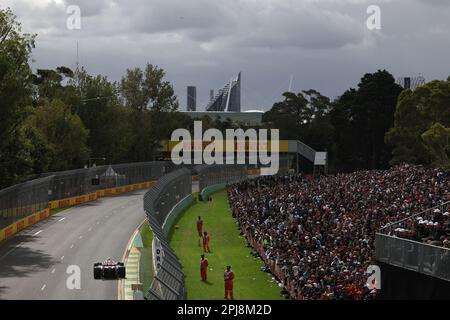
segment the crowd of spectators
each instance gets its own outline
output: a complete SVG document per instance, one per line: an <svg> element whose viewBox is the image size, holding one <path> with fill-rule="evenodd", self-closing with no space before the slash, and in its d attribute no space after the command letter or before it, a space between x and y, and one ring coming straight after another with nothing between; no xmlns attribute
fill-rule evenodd
<svg viewBox="0 0 450 320"><path fill-rule="evenodd" d="M367 284L367 267L374 263L374 246L375 232L404 218L404 222L388 232L394 235L445 247L449 247L450 233L449 207L441 205L447 201L450 190L450 174L426 167L404 164L385 171L363 171L346 174L322 176L317 180L299 175L263 177L231 185L227 189L230 205L242 231L248 241L261 247L261 254L266 263L272 262L282 275L281 280L293 299L374 299L377 289ZM440 209L433 210L426 214L414 215L439 205Z"/></svg>

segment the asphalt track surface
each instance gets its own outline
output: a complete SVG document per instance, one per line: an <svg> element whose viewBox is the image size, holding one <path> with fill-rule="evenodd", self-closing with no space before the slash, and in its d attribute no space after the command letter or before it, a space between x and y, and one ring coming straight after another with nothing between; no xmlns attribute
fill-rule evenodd
<svg viewBox="0 0 450 320"><path fill-rule="evenodd" d="M63 299L78 300L82 299L105 300L116 300L118 296L118 281L112 280L93 280L93 263L103 261L108 258L120 261L126 249L128 242L134 231L145 218L143 207L143 198L145 190L112 197L101 198L95 201L65 210L25 230L6 241L0 244L0 299L41 299L58 300ZM79 266L81 273L81 289L69 289L66 283L71 274L67 273L68 266Z"/></svg>

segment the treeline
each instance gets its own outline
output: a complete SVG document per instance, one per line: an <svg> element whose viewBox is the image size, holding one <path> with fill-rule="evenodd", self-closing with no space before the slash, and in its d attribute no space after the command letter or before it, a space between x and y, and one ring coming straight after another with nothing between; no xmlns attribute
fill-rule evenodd
<svg viewBox="0 0 450 320"><path fill-rule="evenodd" d="M93 76L83 69L72 70L64 66L51 70L39 70L32 72L29 63L35 43L35 35L24 34L10 9L0 11L0 188L16 183L28 175L84 167L90 160L99 164L150 161L155 159L161 140L169 139L175 128L193 128L193 120L186 115L178 112L178 102L171 84L164 79L165 74L162 69L150 64L143 68L128 69L119 82L111 82L102 75ZM334 101L314 90L283 94L284 98L264 114L262 128L279 128L282 139L299 139L317 150L328 150L330 160L330 172L352 171L362 169L381 169L403 162L430 165L449 168L450 110L450 78L446 81L433 81L414 90L404 90L395 83L393 76L384 70L364 75L357 88L349 89ZM214 128L221 130L243 126L228 119L216 120L203 117L203 129Z"/></svg>
<svg viewBox="0 0 450 320"><path fill-rule="evenodd" d="M190 126L191 119L177 112L178 102L171 84L164 79L165 71L148 63L144 70L139 68L127 70L120 82L110 82L105 76L91 76L85 69L73 70L66 67L59 67L54 70L38 70L33 74L29 64L32 51L35 46L35 36L22 33L20 25L10 10L0 10L0 188L8 186L19 181L28 175L84 167L92 158L92 163L102 164L147 161L154 160L161 140L169 138L172 131L177 128Z"/></svg>
<svg viewBox="0 0 450 320"><path fill-rule="evenodd" d="M450 77L445 81L432 81L414 90L404 90L396 84L392 75L384 69L371 74L364 75L357 87L348 90L334 101L314 90L303 91L297 94L284 92L284 100L274 104L273 108L264 114L264 123L273 128L280 128L281 139L298 139L320 151L325 150L329 152L330 172L347 172L365 169L384 169L403 162L427 165L450 169Z"/></svg>

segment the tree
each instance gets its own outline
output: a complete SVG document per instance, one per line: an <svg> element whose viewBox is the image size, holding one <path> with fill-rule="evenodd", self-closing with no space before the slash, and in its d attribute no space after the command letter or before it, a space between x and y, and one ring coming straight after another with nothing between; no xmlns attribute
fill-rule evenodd
<svg viewBox="0 0 450 320"><path fill-rule="evenodd" d="M275 103L271 109L263 115L263 123L272 128L280 129L280 139L300 140L305 143L318 150L324 150L329 148L332 144L331 140L333 129L328 117L328 114L331 107L331 103L329 98L322 95L318 92L314 90L307 90L297 94L289 92L284 93L285 100Z"/></svg>
<svg viewBox="0 0 450 320"><path fill-rule="evenodd" d="M164 80L165 74L164 70L148 63L144 72L139 68L129 69L121 81L119 89L124 106L132 110L130 121L133 129L132 136L130 140L130 149L128 158L138 161L147 161L153 159L161 141L170 138L171 134L174 129L189 126L188 121L188 117L176 112L179 105L172 86L169 82Z"/></svg>
<svg viewBox="0 0 450 320"><path fill-rule="evenodd" d="M365 74L358 85L358 89L347 90L341 97L336 100L330 115L331 121L335 128L335 148L337 152L336 159L337 168L347 171L358 169L382 169L387 168L391 157L391 151L389 146L385 144L384 137L387 131L392 127L397 99L403 88L396 84L392 75L385 70L380 70L372 74Z"/></svg>
<svg viewBox="0 0 450 320"><path fill-rule="evenodd" d="M69 106L71 103L78 102L79 98L80 98L73 85L64 85L63 81L67 79L69 83L73 79L74 75L73 71L66 67L62 66L55 69L57 70L45 69L38 69L36 73L33 76L33 83L35 87L34 98L35 105L39 105L39 99L43 99L47 98L48 100L59 99Z"/></svg>
<svg viewBox="0 0 450 320"><path fill-rule="evenodd" d="M120 104L118 96L118 87L113 83L109 82L107 78L101 75L93 76L90 75L83 69L75 71L74 78L68 83L76 89L75 91L79 94L80 98L72 108L82 121L84 125L90 132L87 143L91 151L91 157L106 157L107 162L114 163L128 161L128 153L130 146L132 127L132 109L125 108Z"/></svg>
<svg viewBox="0 0 450 320"><path fill-rule="evenodd" d="M308 120L307 104L308 102L302 93L294 94L296 93L287 92L283 94L284 100L274 104L272 108L263 115L263 123L272 128L280 129L280 139L293 139L291 140L301 139L299 130Z"/></svg>
<svg viewBox="0 0 450 320"><path fill-rule="evenodd" d="M429 165L435 160L436 155L424 143L422 135L433 126L438 123L442 124L445 127L450 127L450 110L449 106L450 96L450 81L435 81L428 83L414 90L406 90L400 95L396 109L394 126L389 131L386 135L385 139L388 144L393 147L393 157L390 163L394 165L402 162L406 162Z"/></svg>
<svg viewBox="0 0 450 320"><path fill-rule="evenodd" d="M121 80L120 91L126 107L130 107L141 112L146 109L151 109L155 111L167 111L165 112L176 111L178 108L178 102L172 86L169 81L164 81L165 74L164 70L148 63L144 71L139 68L131 69L127 69L127 73Z"/></svg>
<svg viewBox="0 0 450 320"><path fill-rule="evenodd" d="M29 156L29 149L30 145L27 141L21 126L23 121L29 113L31 105L32 81L32 72L28 63L34 43L35 35L31 35L22 33L20 23L16 19L10 9L0 10L0 176L2 177L0 185L5 186L17 181L21 175L25 175L29 172L31 163Z"/></svg>
<svg viewBox="0 0 450 320"><path fill-rule="evenodd" d="M72 114L69 108L60 100L54 100L50 102L44 100L45 104L35 109L27 121L27 125L34 129L47 146L47 151L50 156L50 161L48 167L49 171L59 171L83 167L89 156L89 150L86 144L89 132L84 126L79 116Z"/></svg>
<svg viewBox="0 0 450 320"><path fill-rule="evenodd" d="M445 128L441 123L435 123L431 128L421 135L423 141L432 158L432 164L436 167L450 168L450 162L448 154L450 150L450 128Z"/></svg>

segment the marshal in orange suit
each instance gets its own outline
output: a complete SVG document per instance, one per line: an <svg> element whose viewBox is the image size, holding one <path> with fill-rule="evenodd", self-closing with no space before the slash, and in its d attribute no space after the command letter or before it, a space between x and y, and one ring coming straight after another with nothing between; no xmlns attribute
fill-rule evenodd
<svg viewBox="0 0 450 320"><path fill-rule="evenodd" d="M227 300L229 299L233 300L234 299L233 295L234 281L234 273L231 268L231 266L227 266L225 271L224 274L224 279L225 297L223 297Z"/></svg>
<svg viewBox="0 0 450 320"><path fill-rule="evenodd" d="M203 281L207 281L207 269L209 264L207 258L206 260L205 255L201 255L200 270L201 276L201 280Z"/></svg>

